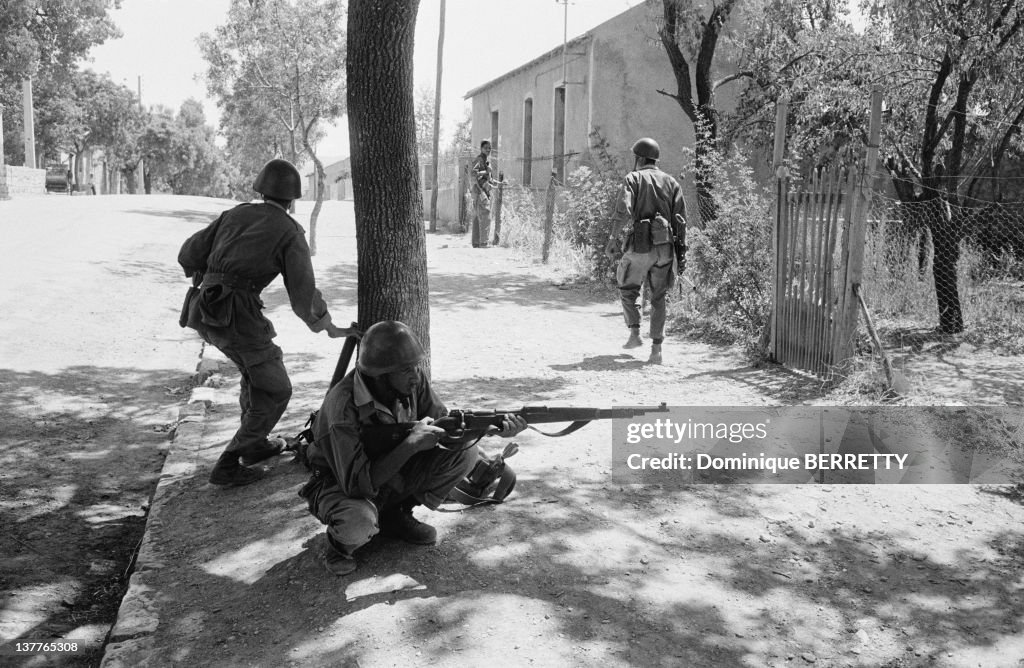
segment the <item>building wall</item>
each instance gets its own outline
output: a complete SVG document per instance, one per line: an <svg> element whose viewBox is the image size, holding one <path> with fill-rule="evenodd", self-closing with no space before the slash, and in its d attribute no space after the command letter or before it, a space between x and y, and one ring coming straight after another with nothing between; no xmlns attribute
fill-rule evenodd
<svg viewBox="0 0 1024 668"><path fill-rule="evenodd" d="M325 176L324 187L325 191L323 200L352 200L352 183L350 175L350 159L346 159L324 166ZM302 199L311 201L316 199L316 177L315 171L307 174L305 186Z"/></svg>
<svg viewBox="0 0 1024 668"><path fill-rule="evenodd" d="M524 107L527 99L532 99L532 156L531 185L545 188L554 165L555 107L555 90L562 81L562 57L560 49L558 54L531 65L472 96L472 135L474 148L478 148L482 139L492 140L492 162L496 178L501 171L511 183L523 184L524 126ZM588 151L589 73L589 39L583 38L569 43L566 52L566 92L565 115L565 153L578 155L567 157L567 172L578 166L582 154ZM497 138L492 135L492 114L496 111L499 115Z"/></svg>
<svg viewBox="0 0 1024 668"><path fill-rule="evenodd" d="M650 0L627 10L567 44L566 152L578 154L568 158L566 174L581 164L593 164L590 156L591 132L597 130L624 172L632 167L631 145L640 137L654 137L662 148L661 168L677 176L686 164L681 149L694 146L694 137L690 123L674 99L657 91L676 92L675 77L657 33L662 2ZM472 92L472 134L475 147L491 134L491 112L499 111L498 149L495 164L513 182L522 184L523 132L523 104L526 98L533 98L533 154L547 159L534 160L533 185L543 187L552 169L554 122L554 89L562 79L562 56L560 48ZM736 87L728 85L716 93L716 103L721 110L734 108ZM733 68L727 63L713 74L716 79Z"/></svg>
<svg viewBox="0 0 1024 668"><path fill-rule="evenodd" d="M46 173L45 169L6 165L0 164L0 199L6 199L16 195L45 195L45 189Z"/></svg>

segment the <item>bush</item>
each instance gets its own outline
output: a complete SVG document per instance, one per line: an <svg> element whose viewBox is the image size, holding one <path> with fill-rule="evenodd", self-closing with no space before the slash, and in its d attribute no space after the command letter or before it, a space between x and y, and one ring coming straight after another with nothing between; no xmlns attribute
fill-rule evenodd
<svg viewBox="0 0 1024 668"><path fill-rule="evenodd" d="M721 157L714 154L708 166L712 173L714 188L712 195L718 216L701 225L699 216L690 212L687 236L688 252L687 276L694 284L697 295L696 308L701 319L700 329L714 331L754 352L770 317L772 292L772 200L767 189L755 182L751 169L742 156Z"/></svg>

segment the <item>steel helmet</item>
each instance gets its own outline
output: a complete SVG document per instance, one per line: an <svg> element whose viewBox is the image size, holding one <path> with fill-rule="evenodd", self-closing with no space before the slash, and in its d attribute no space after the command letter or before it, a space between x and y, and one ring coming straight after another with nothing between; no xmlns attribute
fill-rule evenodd
<svg viewBox="0 0 1024 668"><path fill-rule="evenodd" d="M426 353L411 329L403 323L396 321L382 321L371 326L365 333L361 341L356 366L366 376L376 377L418 364L426 358Z"/></svg>
<svg viewBox="0 0 1024 668"><path fill-rule="evenodd" d="M636 141L632 147L632 153L638 157L658 160L660 156L660 149L658 143L653 139L645 137Z"/></svg>
<svg viewBox="0 0 1024 668"><path fill-rule="evenodd" d="M281 200L293 200L301 198L301 177L296 167L286 160L282 159L273 159L266 163L256 178L253 184L253 190L266 196Z"/></svg>

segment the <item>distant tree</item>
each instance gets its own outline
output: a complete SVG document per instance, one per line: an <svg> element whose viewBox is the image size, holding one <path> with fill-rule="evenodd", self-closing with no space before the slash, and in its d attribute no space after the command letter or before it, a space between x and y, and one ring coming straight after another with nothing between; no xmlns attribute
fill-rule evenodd
<svg viewBox="0 0 1024 668"><path fill-rule="evenodd" d="M435 103L435 97L433 88L424 85L416 92L415 103L416 148L419 162L430 161L433 148L433 127Z"/></svg>
<svg viewBox="0 0 1024 668"><path fill-rule="evenodd" d="M413 86L413 44L418 6L417 0L349 0L347 69L349 126L358 256L358 320L363 329L381 320L400 320L410 326L429 353L430 341L425 231L416 150L415 108Z"/></svg>
<svg viewBox="0 0 1024 668"><path fill-rule="evenodd" d="M120 34L108 14L110 8L119 6L119 0L4 0L0 5L0 101L4 111L4 146L10 162L20 162L23 158L21 99L22 81L29 77L40 80L53 78L76 69L76 63L85 56L90 48ZM41 84L37 87L46 88L47 84Z"/></svg>
<svg viewBox="0 0 1024 668"><path fill-rule="evenodd" d="M719 49L719 42L738 0L722 0L708 4L706 8L695 0L663 0L661 24L658 34L676 79L675 93L662 90L657 91L675 100L693 127L695 136L694 176L698 200L698 214L705 221L717 216L715 201L711 194L714 187L711 153L719 153L719 112L715 99L716 90L747 73L730 74L716 81L713 76Z"/></svg>
<svg viewBox="0 0 1024 668"><path fill-rule="evenodd" d="M1009 156L1021 154L1020 134L1024 113L1024 0L926 2L922 0L877 0L864 4L869 20L865 34L858 34L838 18L833 2L820 4L816 13L793 12L804 3L775 2L751 34L757 56L751 62L757 84L749 89L740 108L751 113L744 122L748 130L759 125L767 134L770 120L762 115L781 94L791 97L795 109L786 138L799 157L813 166L862 149L866 142L868 96L873 86L883 86L888 109L879 153L900 201L905 233L925 232L935 249L932 265L940 330L949 334L964 330L956 270L970 210Z"/></svg>
<svg viewBox="0 0 1024 668"><path fill-rule="evenodd" d="M215 145L215 131L207 124L202 105L194 99L188 99L182 105L176 119L177 134L175 171L168 176L168 183L175 194L223 197L229 193L226 166L222 150Z"/></svg>
<svg viewBox="0 0 1024 668"><path fill-rule="evenodd" d="M223 107L229 100L242 115L252 110L273 119L287 131L289 139L286 156L298 166L301 155L309 155L315 166L318 184L315 204L310 220L310 249L316 252L316 224L323 198L324 168L315 147L325 134L324 123L337 119L344 111L345 88L342 73L345 61L344 4L339 0L297 0L294 4L283 0L264 0L254 3L247 0L233 0L226 25L200 37L200 47L208 64L207 87Z"/></svg>
<svg viewBox="0 0 1024 668"><path fill-rule="evenodd" d="M255 105L247 106L243 109L229 101L222 109L219 131L225 142L225 154L229 167L229 185L230 197L246 202L254 197L252 185L258 172L269 157L287 154L284 147L289 145L289 135L267 110Z"/></svg>
<svg viewBox="0 0 1024 668"><path fill-rule="evenodd" d="M147 184L147 193L151 189L166 190L175 194L224 197L229 193L227 169L222 150L214 144L215 130L207 124L201 104L192 98L184 102L178 114L164 107L151 107L146 129L141 139L144 148Z"/></svg>

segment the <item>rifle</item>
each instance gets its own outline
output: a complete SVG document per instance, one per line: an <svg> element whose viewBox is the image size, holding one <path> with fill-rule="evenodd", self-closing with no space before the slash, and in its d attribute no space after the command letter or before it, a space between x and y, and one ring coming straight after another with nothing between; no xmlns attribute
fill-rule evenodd
<svg viewBox="0 0 1024 668"><path fill-rule="evenodd" d="M451 410L447 415L436 420L431 424L445 430L446 434L439 439L439 447L450 450L468 449L487 433L497 433L507 416L514 414L524 418L530 429L549 437L561 437L572 433L595 420L636 417L651 412L669 412L664 402L657 406L601 409L597 408L528 406L515 410ZM359 433L369 459L374 460L388 453L408 436L416 423L407 422L386 425L364 426ZM554 423L571 422L568 426L557 432L549 433L537 429L533 424Z"/></svg>
<svg viewBox="0 0 1024 668"><path fill-rule="evenodd" d="M347 373L350 362L359 340L356 335L351 335L346 338L333 375L329 385L329 390L342 380ZM357 328L358 324L354 322L350 324L352 328Z"/></svg>

